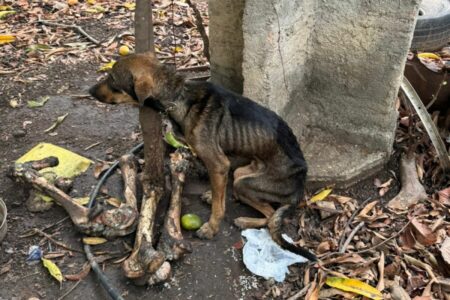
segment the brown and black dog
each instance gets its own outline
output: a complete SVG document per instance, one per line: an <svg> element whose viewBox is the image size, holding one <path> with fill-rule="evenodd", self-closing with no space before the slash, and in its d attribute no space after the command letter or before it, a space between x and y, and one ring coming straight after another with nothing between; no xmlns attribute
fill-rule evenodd
<svg viewBox="0 0 450 300"><path fill-rule="evenodd" d="M207 169L211 184L212 200L212 210L210 218L197 232L198 237L210 239L217 233L225 212L226 189L229 171L235 162L240 162L234 170L233 194L236 198L260 211L266 218L261 220L248 218L237 218L236 223L242 227L252 224L257 225L268 225L272 237L278 244L311 260L316 260L315 256L307 250L288 244L281 236L282 219L290 212L294 212L299 202L303 197L307 166L297 140L288 125L276 114L251 100L208 82L188 81L168 67L160 63L152 53L130 55L121 59L113 67L106 79L97 84L90 89L90 94L101 102L114 104L119 103L131 103L150 106L158 110L166 112L172 121L178 125L186 141L195 154L202 160ZM269 203L273 202L285 205L275 211Z"/></svg>

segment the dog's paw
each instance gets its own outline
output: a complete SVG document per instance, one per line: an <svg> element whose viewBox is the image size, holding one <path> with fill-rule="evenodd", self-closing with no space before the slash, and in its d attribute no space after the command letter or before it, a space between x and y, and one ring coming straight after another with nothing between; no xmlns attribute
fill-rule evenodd
<svg viewBox="0 0 450 300"><path fill-rule="evenodd" d="M197 230L196 234L199 238L204 239L211 239L214 237L218 230L213 229L209 222L203 224L199 230Z"/></svg>
<svg viewBox="0 0 450 300"><path fill-rule="evenodd" d="M206 202L207 204L211 205L212 201L212 192L211 190L207 190L207 191L203 193L200 197L202 201Z"/></svg>

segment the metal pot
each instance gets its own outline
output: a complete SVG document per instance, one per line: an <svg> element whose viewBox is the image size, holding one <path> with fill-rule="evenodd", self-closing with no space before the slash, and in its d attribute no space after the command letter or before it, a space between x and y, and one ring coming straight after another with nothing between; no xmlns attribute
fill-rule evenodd
<svg viewBox="0 0 450 300"><path fill-rule="evenodd" d="M0 244L6 235L7 229L7 221L6 223L7 215L7 209L5 204L1 198L0 199Z"/></svg>

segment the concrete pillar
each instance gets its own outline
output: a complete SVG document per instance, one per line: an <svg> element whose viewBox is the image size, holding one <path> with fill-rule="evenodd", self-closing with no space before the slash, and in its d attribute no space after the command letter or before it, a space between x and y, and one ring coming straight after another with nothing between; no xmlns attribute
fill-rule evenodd
<svg viewBox="0 0 450 300"><path fill-rule="evenodd" d="M212 80L245 95L277 112L289 123L300 142L310 167L309 182L348 184L365 177L382 167L391 153L396 123L395 101L415 23L419 0L273 0L269 1L251 0L209 0Z"/></svg>

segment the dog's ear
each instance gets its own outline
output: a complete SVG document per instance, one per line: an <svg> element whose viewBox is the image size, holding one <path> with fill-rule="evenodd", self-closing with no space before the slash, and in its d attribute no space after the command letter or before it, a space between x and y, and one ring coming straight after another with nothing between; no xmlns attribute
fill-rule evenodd
<svg viewBox="0 0 450 300"><path fill-rule="evenodd" d="M137 79L134 83L134 88L136 96L140 105L143 106L146 99L154 97L154 83L151 77L152 76L141 76L143 77Z"/></svg>

